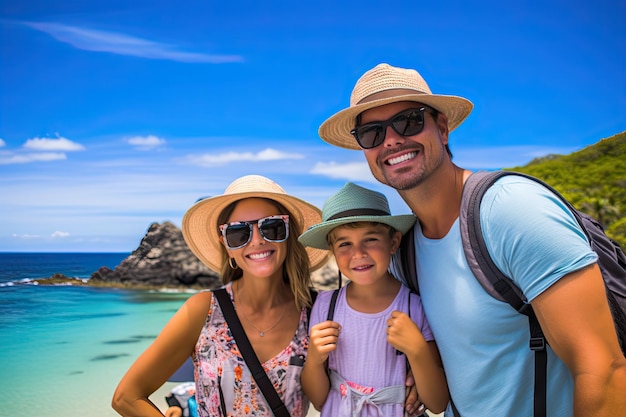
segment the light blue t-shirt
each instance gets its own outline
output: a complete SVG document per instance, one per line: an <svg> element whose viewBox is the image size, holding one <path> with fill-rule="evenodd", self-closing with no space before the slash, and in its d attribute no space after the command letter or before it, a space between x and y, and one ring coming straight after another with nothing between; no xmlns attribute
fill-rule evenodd
<svg viewBox="0 0 626 417"><path fill-rule="evenodd" d="M415 227L416 261L420 293L425 311L442 358L452 398L461 416L533 416L534 354L529 348L528 319L507 304L492 297L484 290L472 273L466 261L461 241L459 219L443 239L428 239L422 235L418 222ZM512 176L500 179L484 196L480 216L488 249L497 266L522 289L528 300L532 300L563 276L593 263L597 260L576 220L562 203L548 191L529 180ZM548 415L552 417L570 417L573 413L573 381L565 364L548 347ZM445 415L453 416L450 406ZM393 271L397 277L402 275L398 271Z"/></svg>

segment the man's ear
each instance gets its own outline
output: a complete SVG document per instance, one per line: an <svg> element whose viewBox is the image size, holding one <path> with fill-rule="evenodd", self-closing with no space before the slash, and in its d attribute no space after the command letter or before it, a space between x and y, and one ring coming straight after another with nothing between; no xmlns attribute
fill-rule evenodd
<svg viewBox="0 0 626 417"><path fill-rule="evenodd" d="M441 138L442 144L447 145L448 143L448 132L449 134L448 125L448 119L446 115L438 111L437 115L437 119L435 120L437 128L438 131Z"/></svg>

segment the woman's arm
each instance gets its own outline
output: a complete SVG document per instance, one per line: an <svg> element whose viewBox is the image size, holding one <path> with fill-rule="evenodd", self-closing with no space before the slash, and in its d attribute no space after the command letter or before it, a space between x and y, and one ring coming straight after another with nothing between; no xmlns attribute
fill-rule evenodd
<svg viewBox="0 0 626 417"><path fill-rule="evenodd" d="M169 321L154 341L138 358L131 366L118 385L112 398L112 406L121 416L163 416L160 410L147 398L166 382L169 377L187 360L194 348L210 307L212 292L203 292L190 297Z"/></svg>

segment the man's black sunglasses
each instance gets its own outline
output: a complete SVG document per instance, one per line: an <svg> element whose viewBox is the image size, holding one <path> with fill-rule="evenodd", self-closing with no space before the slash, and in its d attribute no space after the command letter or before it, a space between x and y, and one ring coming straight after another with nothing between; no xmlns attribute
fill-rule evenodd
<svg viewBox="0 0 626 417"><path fill-rule="evenodd" d="M395 132L404 137L416 135L422 131L424 126L424 112L427 111L434 116L438 113L434 110L423 107L408 109L398 113L386 121L382 121L367 123L357 127L350 132L355 138L361 148L366 149L372 149L382 144L385 140L387 127L391 126Z"/></svg>

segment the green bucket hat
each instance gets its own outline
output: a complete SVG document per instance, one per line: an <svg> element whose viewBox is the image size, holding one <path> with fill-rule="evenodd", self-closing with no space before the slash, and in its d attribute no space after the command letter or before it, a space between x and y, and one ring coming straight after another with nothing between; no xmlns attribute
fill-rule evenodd
<svg viewBox="0 0 626 417"><path fill-rule="evenodd" d="M327 235L333 229L344 224L356 222L374 222L387 224L404 235L412 226L417 219L413 214L404 215L391 215L387 198L381 193L348 182L334 195L329 198L324 204L322 212L322 222L309 227L298 239L304 246L320 249L328 249Z"/></svg>

